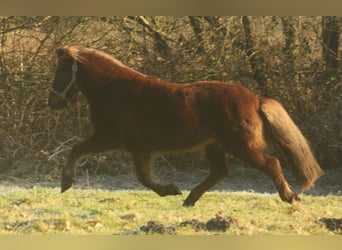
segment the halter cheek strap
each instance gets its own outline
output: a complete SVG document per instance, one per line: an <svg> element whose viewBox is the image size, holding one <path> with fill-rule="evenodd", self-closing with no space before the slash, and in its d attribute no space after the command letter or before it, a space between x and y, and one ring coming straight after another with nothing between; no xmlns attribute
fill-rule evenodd
<svg viewBox="0 0 342 250"><path fill-rule="evenodd" d="M51 93L55 94L56 95L61 98L66 100L66 96L68 92L71 87L71 86L75 84L76 88L76 73L78 69L77 61L75 60L73 61L72 70L72 77L69 83L65 89L61 92L60 92L56 90L52 87L50 89Z"/></svg>

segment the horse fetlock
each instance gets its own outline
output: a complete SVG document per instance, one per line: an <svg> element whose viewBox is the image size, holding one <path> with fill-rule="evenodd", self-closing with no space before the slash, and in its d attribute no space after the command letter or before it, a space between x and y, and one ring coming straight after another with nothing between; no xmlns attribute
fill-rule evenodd
<svg viewBox="0 0 342 250"><path fill-rule="evenodd" d="M291 193L284 194L280 194L280 199L281 197L282 201L292 204L295 200L296 201L300 202L301 200L299 196L297 196L299 195L293 192L289 192Z"/></svg>

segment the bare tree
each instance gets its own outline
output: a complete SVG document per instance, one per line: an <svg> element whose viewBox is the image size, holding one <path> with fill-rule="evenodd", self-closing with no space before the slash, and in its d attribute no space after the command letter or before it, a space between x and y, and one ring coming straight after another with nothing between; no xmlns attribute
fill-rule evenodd
<svg viewBox="0 0 342 250"><path fill-rule="evenodd" d="M146 28L154 39L156 52L157 50L161 56L167 57L170 53L170 48L168 44L167 40L172 40L171 38L156 25L155 17L150 17L150 21L148 21L146 17L142 16L129 16L128 18L135 21L139 24Z"/></svg>
<svg viewBox="0 0 342 250"><path fill-rule="evenodd" d="M284 37L285 39L285 43L283 49L286 59L287 71L289 75L290 75L292 79L295 73L295 65L294 67L295 59L294 51L295 49L296 33L294 24L293 23L293 17L289 16L283 16L285 17L281 17L282 24Z"/></svg>
<svg viewBox="0 0 342 250"><path fill-rule="evenodd" d="M323 47L322 56L325 63L325 68L326 74L329 78L334 77L338 79L339 78L338 61L339 44L340 26L340 17L332 16L322 16L322 41Z"/></svg>
<svg viewBox="0 0 342 250"><path fill-rule="evenodd" d="M196 38L197 44L197 48L196 52L200 54L204 54L205 53L205 49L203 36L202 31L203 33L198 17L193 16L189 16L190 23L192 27Z"/></svg>
<svg viewBox="0 0 342 250"><path fill-rule="evenodd" d="M243 16L242 19L242 23L245 35L245 49L247 57L253 71L254 78L257 82L259 85L260 90L266 97L268 94L268 90L266 86L267 84L267 80L264 68L265 68L265 62L263 58L259 53L254 44L254 39L252 33L250 22L249 18L247 16Z"/></svg>

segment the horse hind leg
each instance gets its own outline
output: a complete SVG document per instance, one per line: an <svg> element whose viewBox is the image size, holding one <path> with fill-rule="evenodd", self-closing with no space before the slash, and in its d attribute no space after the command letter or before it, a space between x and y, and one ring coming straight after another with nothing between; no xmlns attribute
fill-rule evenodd
<svg viewBox="0 0 342 250"><path fill-rule="evenodd" d="M222 180L228 176L229 172L227 165L226 156L225 152L219 143L215 142L206 146L205 150L210 167L210 171L208 176L198 185L192 189L189 195L184 202L183 206L189 207L194 205L199 198L209 189Z"/></svg>
<svg viewBox="0 0 342 250"><path fill-rule="evenodd" d="M281 199L286 202L291 203L295 200L299 201L300 199L297 194L292 191L289 186L288 183L283 174L279 160L275 157L268 155L264 152L265 148L265 142L262 135L262 131L260 128L256 129L247 129L243 137L237 137L233 140L235 145L234 149L230 146L228 151L242 160L250 164L260 170L265 174L271 178L279 194ZM225 146L224 142L221 143Z"/></svg>
<svg viewBox="0 0 342 250"><path fill-rule="evenodd" d="M294 200L300 200L297 194L292 191L289 186L288 183L283 174L280 163L278 159L265 153L266 143L264 139L262 121L258 115L254 113L249 113L249 119L241 120L240 127L239 125L240 130L227 136L221 136L220 141L226 151L255 167L271 178L282 200L291 204Z"/></svg>
<svg viewBox="0 0 342 250"><path fill-rule="evenodd" d="M261 150L255 150L253 151L246 152L246 154L242 159L246 160L258 169L260 170L272 179L273 182L276 187L278 192L281 199L286 202L291 203L296 200L297 201L301 201L297 194L292 191L289 186L283 174L280 164L279 160L275 157L267 155Z"/></svg>
<svg viewBox="0 0 342 250"><path fill-rule="evenodd" d="M174 195L178 195L182 194L178 187L171 183L169 184L161 184L157 182L153 179L152 172L152 158L153 160L152 154L148 153L132 153L135 168L137 177L140 182L145 186L151 189L159 195L161 196Z"/></svg>

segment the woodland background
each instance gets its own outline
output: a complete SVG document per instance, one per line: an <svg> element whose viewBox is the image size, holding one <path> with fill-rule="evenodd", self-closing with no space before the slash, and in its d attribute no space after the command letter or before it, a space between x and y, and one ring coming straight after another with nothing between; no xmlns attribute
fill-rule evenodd
<svg viewBox="0 0 342 250"><path fill-rule="evenodd" d="M63 17L53 16L9 17L1 16L0 21L0 173L12 177L35 176L58 177L70 149L73 144L91 133L87 104L81 95L77 104L61 112L54 112L47 107L47 101L56 66L55 48L61 45L76 44L103 50L138 71L180 84L200 80L209 80L232 81L245 86L260 96L272 97L283 104L310 142L323 169L342 170L342 94L340 46L341 18L332 16L317 17L233 16L226 17L206 16L184 16L176 17L154 16L86 17ZM87 158L80 163L80 169L87 173L99 173L116 174L130 170L131 160L124 152L113 155L101 155ZM159 163L191 168L202 163L203 158L201 153L180 153L172 155L159 156Z"/></svg>

